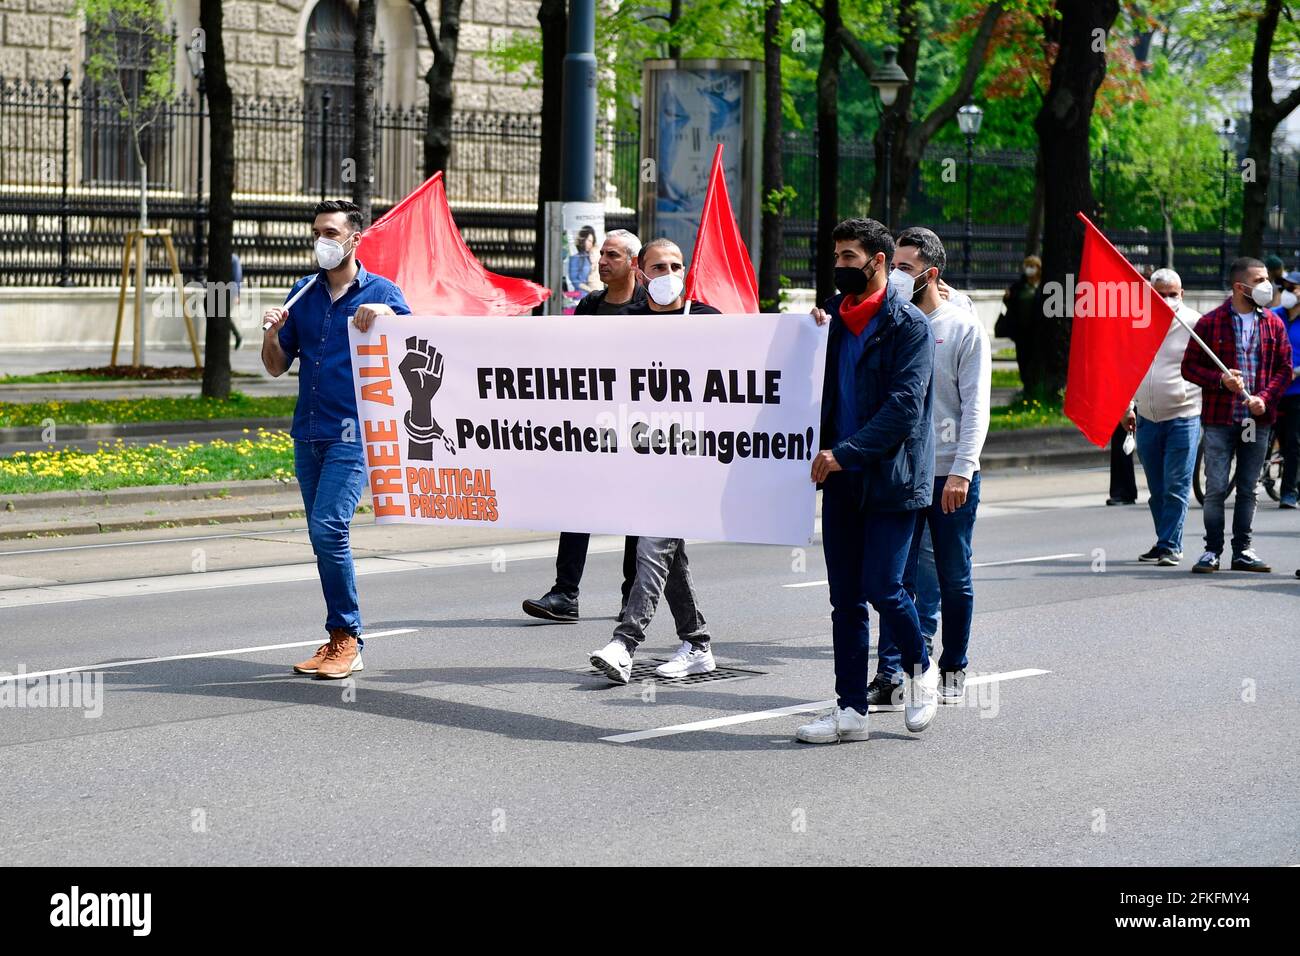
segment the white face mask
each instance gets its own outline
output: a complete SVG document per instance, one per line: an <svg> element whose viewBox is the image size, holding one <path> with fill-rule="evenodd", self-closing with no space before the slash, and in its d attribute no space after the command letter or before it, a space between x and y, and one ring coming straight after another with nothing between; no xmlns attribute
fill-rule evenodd
<svg viewBox="0 0 1300 956"><path fill-rule="evenodd" d="M1270 281L1265 280L1251 289L1250 295L1255 304L1261 307L1266 307L1271 303L1273 295L1273 287Z"/></svg>
<svg viewBox="0 0 1300 956"><path fill-rule="evenodd" d="M347 254L343 245L335 240L327 238L316 239L315 251L318 262L321 268L328 271L338 267L343 261Z"/></svg>
<svg viewBox="0 0 1300 956"><path fill-rule="evenodd" d="M890 273L888 277L888 283L890 287L894 288L897 294L906 301L911 301L913 295L915 283L914 277L899 269L895 268Z"/></svg>
<svg viewBox="0 0 1300 956"><path fill-rule="evenodd" d="M1280 305L1287 310L1293 309L1297 302L1297 297L1296 293L1284 289L1281 295Z"/></svg>
<svg viewBox="0 0 1300 956"><path fill-rule="evenodd" d="M655 303L662 306L669 306L682 295L684 288L684 281L681 275L676 273L668 273L651 278L647 285L647 292Z"/></svg>
<svg viewBox="0 0 1300 956"><path fill-rule="evenodd" d="M1176 313L1182 304L1181 298L1177 296L1164 296L1163 299Z"/></svg>

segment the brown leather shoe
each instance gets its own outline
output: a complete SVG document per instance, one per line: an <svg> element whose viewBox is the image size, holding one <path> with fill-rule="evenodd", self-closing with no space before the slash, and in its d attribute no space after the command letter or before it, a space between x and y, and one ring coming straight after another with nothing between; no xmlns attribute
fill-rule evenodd
<svg viewBox="0 0 1300 956"><path fill-rule="evenodd" d="M293 671L298 674L309 675L315 675L319 666L325 659L330 644L327 640L327 642L318 647L311 658L293 665Z"/></svg>
<svg viewBox="0 0 1300 956"><path fill-rule="evenodd" d="M325 649L323 658L316 670L315 679L345 679L354 672L363 669L357 638L344 629L335 629L330 632L330 641Z"/></svg>

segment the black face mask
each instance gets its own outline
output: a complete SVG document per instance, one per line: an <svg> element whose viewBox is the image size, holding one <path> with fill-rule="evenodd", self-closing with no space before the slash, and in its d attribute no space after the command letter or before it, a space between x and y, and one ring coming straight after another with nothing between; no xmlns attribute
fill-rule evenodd
<svg viewBox="0 0 1300 956"><path fill-rule="evenodd" d="M847 295L861 295L867 290L870 278L874 278L874 273L869 277L862 268L850 267L836 267L834 273L834 280L836 288L841 292Z"/></svg>

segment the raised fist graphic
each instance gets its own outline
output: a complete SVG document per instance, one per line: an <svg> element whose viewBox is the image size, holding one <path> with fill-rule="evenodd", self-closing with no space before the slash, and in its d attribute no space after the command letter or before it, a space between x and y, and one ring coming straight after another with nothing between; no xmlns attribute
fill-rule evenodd
<svg viewBox="0 0 1300 956"><path fill-rule="evenodd" d="M405 415L405 425L409 435L408 456L412 460L433 461L433 442L439 438L452 454L456 453L455 445L432 416L431 402L441 386L443 374L443 355L426 340L411 336L406 341L407 353L397 367L412 399L412 407Z"/></svg>

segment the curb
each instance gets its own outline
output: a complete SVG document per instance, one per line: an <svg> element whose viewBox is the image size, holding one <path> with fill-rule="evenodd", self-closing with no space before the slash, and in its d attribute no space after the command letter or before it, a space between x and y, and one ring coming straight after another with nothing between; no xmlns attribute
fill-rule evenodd
<svg viewBox="0 0 1300 956"><path fill-rule="evenodd" d="M109 439L119 437L161 436L203 434L244 429L267 428L288 429L293 421L290 417L247 419L212 419L183 421L108 423L73 425L55 425L58 441L93 439ZM38 426L0 427L0 443L40 443L43 429Z"/></svg>
<svg viewBox="0 0 1300 956"><path fill-rule="evenodd" d="M7 496L0 499L0 509L11 512L49 507L106 505L146 502L181 501L298 492L297 481L280 481L274 478L244 481L198 483L189 485L142 486L98 491L59 491Z"/></svg>
<svg viewBox="0 0 1300 956"><path fill-rule="evenodd" d="M185 517L128 519L116 521L61 523L52 522L28 525L15 525L0 529L0 541L7 540L86 535L123 531L236 524L256 521L301 518L305 514L301 507L296 510L288 508L267 508L252 512L234 512Z"/></svg>

